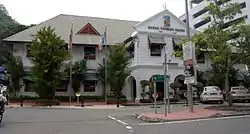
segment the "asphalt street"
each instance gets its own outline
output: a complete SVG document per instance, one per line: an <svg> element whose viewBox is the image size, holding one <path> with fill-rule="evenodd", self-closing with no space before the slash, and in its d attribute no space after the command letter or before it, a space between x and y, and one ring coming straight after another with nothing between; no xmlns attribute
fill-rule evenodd
<svg viewBox="0 0 250 134"><path fill-rule="evenodd" d="M206 134L250 134L250 129L249 125L250 123L250 117L215 120L205 120L186 122L177 122L158 124L147 123L139 121L132 116L133 113L138 112L153 112L154 109L148 106L146 107L127 107L119 109L53 109L27 108L8 108L6 111L3 122L0 126L0 134L86 134L129 134L133 133L138 134ZM175 110L185 108L181 105L175 105L171 107L173 111ZM157 109L161 112L163 111L163 107Z"/></svg>

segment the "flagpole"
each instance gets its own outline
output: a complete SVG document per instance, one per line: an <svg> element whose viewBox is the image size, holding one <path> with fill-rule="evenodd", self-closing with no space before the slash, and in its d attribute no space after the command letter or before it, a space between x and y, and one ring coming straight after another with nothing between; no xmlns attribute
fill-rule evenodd
<svg viewBox="0 0 250 134"><path fill-rule="evenodd" d="M69 73L70 77L69 84L69 106L71 106L72 98L71 99L72 91L72 57L70 60L70 66L69 70L70 68ZM70 55L72 55L72 45L73 31L73 21L71 24L70 39L69 38L70 42L69 40L69 46L68 47Z"/></svg>
<svg viewBox="0 0 250 134"><path fill-rule="evenodd" d="M107 65L108 59L107 61L108 56L108 52L107 41L107 26L105 26L105 35L104 39L105 51L105 105L107 105L108 99L107 101L108 97L108 89L107 84L108 86L107 76L108 72Z"/></svg>

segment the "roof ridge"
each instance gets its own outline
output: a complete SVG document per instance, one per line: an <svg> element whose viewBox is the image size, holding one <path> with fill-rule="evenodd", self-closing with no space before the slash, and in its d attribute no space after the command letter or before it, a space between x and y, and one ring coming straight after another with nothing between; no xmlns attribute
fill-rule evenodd
<svg viewBox="0 0 250 134"><path fill-rule="evenodd" d="M68 16L81 17L86 17L90 18L99 19L111 20L122 21L133 22L137 22L138 23L142 21L127 20L119 19L107 18L101 17L87 16L78 15L64 14L59 14L58 16L62 15L63 16Z"/></svg>

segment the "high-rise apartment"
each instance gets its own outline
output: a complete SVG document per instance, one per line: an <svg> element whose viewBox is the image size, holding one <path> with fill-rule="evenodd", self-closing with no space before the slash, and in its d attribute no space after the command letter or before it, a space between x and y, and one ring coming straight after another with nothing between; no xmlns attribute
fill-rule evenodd
<svg viewBox="0 0 250 134"><path fill-rule="evenodd" d="M208 11L206 8L206 7L209 3L209 1L207 0L189 0L190 6L189 15L190 27L191 27L197 30L201 31L205 28L207 28L211 21L211 17L210 19L205 19L208 15ZM250 23L250 17L250 0L227 0L228 2L237 3L235 2L240 3L242 10L242 14L237 14L233 21L243 20L243 19L247 22L245 23ZM184 15L180 16L180 19L186 22L186 17L187 16ZM225 25L225 28L229 27L229 26L233 23L229 22ZM222 2L222 1L218 0L218 5L224 4Z"/></svg>

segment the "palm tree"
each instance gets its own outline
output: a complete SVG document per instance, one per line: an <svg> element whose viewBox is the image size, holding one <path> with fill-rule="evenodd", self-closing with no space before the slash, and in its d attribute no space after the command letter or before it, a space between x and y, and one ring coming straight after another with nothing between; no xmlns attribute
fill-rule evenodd
<svg viewBox="0 0 250 134"><path fill-rule="evenodd" d="M97 73L98 80L102 83L103 87L103 89L107 90L105 88L105 61L103 58L103 62L101 65L99 62L98 66ZM108 91L103 91L103 97L105 97L105 93Z"/></svg>
<svg viewBox="0 0 250 134"><path fill-rule="evenodd" d="M129 63L130 65L130 58L126 53L126 49L124 45L125 44L115 44L110 47L108 53L108 63L107 63L109 71L108 72L108 77L107 77L112 90L113 90L117 99L117 107L119 107L119 98L120 100L122 90L125 83L126 78L130 75L131 71L128 68Z"/></svg>
<svg viewBox="0 0 250 134"><path fill-rule="evenodd" d="M86 73L87 69L87 60L83 59L79 61L77 61L75 62L72 68L72 88L73 88L75 92L79 92L79 89L82 81L83 82L84 80L84 74Z"/></svg>
<svg viewBox="0 0 250 134"><path fill-rule="evenodd" d="M9 55L2 59L4 59L4 66L7 70L7 71L9 74L10 80L9 91L10 95L17 96L18 96L18 94L20 90L23 86L23 83L22 85L21 81L24 75L24 70L23 63L21 57L14 57L13 55Z"/></svg>

